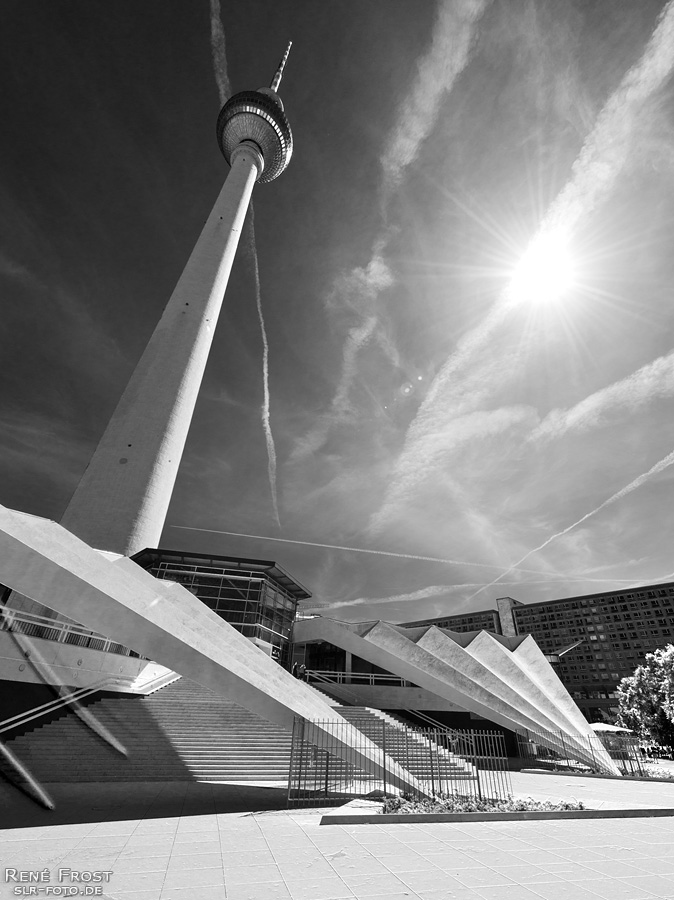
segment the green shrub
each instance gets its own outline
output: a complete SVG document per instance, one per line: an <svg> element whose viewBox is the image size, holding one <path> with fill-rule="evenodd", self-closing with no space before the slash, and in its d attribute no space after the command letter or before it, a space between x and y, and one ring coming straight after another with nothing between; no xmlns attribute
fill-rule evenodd
<svg viewBox="0 0 674 900"><path fill-rule="evenodd" d="M398 797L389 798L384 802L381 813L386 814L452 813L495 812L582 810L586 808L582 801L573 800L556 802L535 800L531 798L482 799L454 794L445 794L439 793L428 799L416 800L411 794L403 794Z"/></svg>

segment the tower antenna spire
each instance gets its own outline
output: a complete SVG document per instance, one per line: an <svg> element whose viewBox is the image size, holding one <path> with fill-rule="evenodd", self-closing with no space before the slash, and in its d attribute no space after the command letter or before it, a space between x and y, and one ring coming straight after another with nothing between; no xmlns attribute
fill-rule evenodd
<svg viewBox="0 0 674 900"><path fill-rule="evenodd" d="M287 48L275 74L270 86L270 89L276 92L279 87L292 44L292 41L289 41Z"/></svg>

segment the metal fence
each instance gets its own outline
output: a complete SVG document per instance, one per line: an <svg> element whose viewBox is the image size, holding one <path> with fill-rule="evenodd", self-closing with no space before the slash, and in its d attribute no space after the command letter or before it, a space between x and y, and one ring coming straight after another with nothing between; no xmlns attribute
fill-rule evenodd
<svg viewBox="0 0 674 900"><path fill-rule="evenodd" d="M135 658L142 658L138 653L111 639L73 622L65 622L5 607L0 609L0 631L6 631L29 638L38 638Z"/></svg>
<svg viewBox="0 0 674 900"><path fill-rule="evenodd" d="M528 731L525 735L518 734L518 747L520 757L529 762L558 769L579 770L583 768L598 772L603 771L598 758L607 752L623 775L645 776L644 761L640 750L639 739L633 735L609 732L592 735L580 734L566 735L562 732L541 731L537 732ZM569 738L578 746L587 751L584 759L580 762ZM590 764L594 758L595 765Z"/></svg>
<svg viewBox="0 0 674 900"><path fill-rule="evenodd" d="M405 793L418 799L439 794L456 794L467 797L505 799L513 794L504 737L501 732L457 731L446 729L417 729L375 717L360 723L308 720L296 716L293 730L288 787L288 805L293 807L341 805L351 799L379 792L390 795ZM373 743L377 749L376 758L380 768L378 775L363 769L361 751L371 752ZM394 786L396 772L401 770L415 778L418 787L402 788ZM334 751L338 742L343 748L339 755Z"/></svg>
<svg viewBox="0 0 674 900"><path fill-rule="evenodd" d="M413 683L398 676L387 673L367 673L314 669L308 669L306 678L309 682L316 680L326 683L377 686L399 686L404 687L415 686Z"/></svg>

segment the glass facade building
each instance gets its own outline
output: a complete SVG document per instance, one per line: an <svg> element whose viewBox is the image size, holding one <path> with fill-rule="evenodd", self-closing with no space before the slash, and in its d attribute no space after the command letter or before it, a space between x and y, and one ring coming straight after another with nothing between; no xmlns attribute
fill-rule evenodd
<svg viewBox="0 0 674 900"><path fill-rule="evenodd" d="M311 597L310 592L288 574L275 562L233 557L208 555L161 549L146 549L135 555L133 560L158 578L177 582L189 590L212 610L271 656L287 667L289 659L289 643L298 603Z"/></svg>

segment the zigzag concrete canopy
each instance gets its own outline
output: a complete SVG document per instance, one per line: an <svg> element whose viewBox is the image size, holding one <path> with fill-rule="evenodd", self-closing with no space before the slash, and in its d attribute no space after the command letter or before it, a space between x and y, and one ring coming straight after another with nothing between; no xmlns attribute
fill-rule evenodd
<svg viewBox="0 0 674 900"><path fill-rule="evenodd" d="M607 752L599 746L595 735L531 637L510 638L485 632L461 634L431 626L407 628L380 621L354 624L319 617L297 621L293 639L299 643L321 640L342 648L387 670L465 709L514 731L535 733L537 741L555 750L563 750L577 759L615 775L621 774Z"/></svg>
<svg viewBox="0 0 674 900"><path fill-rule="evenodd" d="M413 788L427 794L425 787L345 720L310 687L296 679L179 584L158 580L124 556L113 558L90 547L55 522L0 507L0 582L7 586L123 644L230 699L268 720L291 730L296 715L321 722L308 727L320 729L329 738L320 742L340 757L380 778L385 762L387 783L402 789Z"/></svg>

